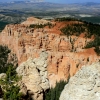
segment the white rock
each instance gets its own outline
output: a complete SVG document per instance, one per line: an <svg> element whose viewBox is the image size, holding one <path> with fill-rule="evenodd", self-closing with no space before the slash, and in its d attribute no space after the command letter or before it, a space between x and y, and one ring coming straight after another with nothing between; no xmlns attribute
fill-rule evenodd
<svg viewBox="0 0 100 100"><path fill-rule="evenodd" d="M34 100L43 100L43 91L46 91L49 87L49 81L47 79L47 60L48 54L46 52L42 51L40 54L40 57L39 58L35 58L35 59L30 58L25 62L20 65L16 70L18 74L22 76L22 81L25 85L26 86L28 91L29 91L34 95L32 96Z"/></svg>
<svg viewBox="0 0 100 100"><path fill-rule="evenodd" d="M98 61L98 63L90 65L91 66L84 66L72 77L71 78L68 84L67 83L63 91L62 92L59 100L100 100L100 64Z"/></svg>

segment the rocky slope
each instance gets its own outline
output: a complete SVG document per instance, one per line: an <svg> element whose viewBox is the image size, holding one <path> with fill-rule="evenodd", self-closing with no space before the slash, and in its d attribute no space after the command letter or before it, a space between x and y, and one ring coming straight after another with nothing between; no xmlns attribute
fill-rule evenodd
<svg viewBox="0 0 100 100"><path fill-rule="evenodd" d="M59 100L100 100L100 62L98 63L96 63L89 66L83 66L74 76L70 78L69 83L67 84L62 92Z"/></svg>
<svg viewBox="0 0 100 100"><path fill-rule="evenodd" d="M99 56L97 56L94 50L94 48L87 49L83 49L84 47L90 40L89 38L86 38L82 36L69 36L61 35L61 33L60 29L66 25L72 24L74 23L78 23L77 21L59 22L53 21L49 22L53 25L49 27L48 25L43 28L32 28L28 27L29 25L30 24L36 23L40 24L44 24L48 23L48 21L42 20L42 23L41 20L34 18L31 17L26 21L21 24L7 25L0 35L0 44L7 45L16 55L18 59L18 63L20 67L21 63L26 61L31 57L32 59L41 57L40 56L40 52L42 51L46 51L47 53L47 70L50 87L55 85L55 82L61 80L61 79L66 80L69 76L73 76L83 65L89 65L93 63L94 62L98 62L100 58ZM28 26L27 25L28 23Z"/></svg>

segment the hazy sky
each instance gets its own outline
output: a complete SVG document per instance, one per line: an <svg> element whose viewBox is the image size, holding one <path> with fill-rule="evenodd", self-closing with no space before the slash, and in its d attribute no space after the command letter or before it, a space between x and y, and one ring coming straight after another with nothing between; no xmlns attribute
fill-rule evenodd
<svg viewBox="0 0 100 100"><path fill-rule="evenodd" d="M95 2L100 3L100 0L43 0L49 2L64 3L76 3L89 2ZM24 0L0 0L1 2L4 1L2 2L11 1L26 1Z"/></svg>
<svg viewBox="0 0 100 100"><path fill-rule="evenodd" d="M100 0L44 0L47 1L51 2L64 3L76 3L89 2L100 2Z"/></svg>

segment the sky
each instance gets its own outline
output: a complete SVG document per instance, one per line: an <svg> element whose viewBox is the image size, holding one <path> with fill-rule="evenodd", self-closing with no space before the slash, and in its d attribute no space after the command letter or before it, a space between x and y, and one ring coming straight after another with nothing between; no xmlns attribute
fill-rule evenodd
<svg viewBox="0 0 100 100"><path fill-rule="evenodd" d="M60 3L78 3L89 2L93 2L100 3L100 0L43 0L47 2ZM4 1L2 2L6 2L9 1L7 2L14 1L28 1L26 0L0 0L0 2Z"/></svg>
<svg viewBox="0 0 100 100"><path fill-rule="evenodd" d="M59 3L77 3L90 2L98 2L96 3L100 2L100 0L46 0L46 1Z"/></svg>

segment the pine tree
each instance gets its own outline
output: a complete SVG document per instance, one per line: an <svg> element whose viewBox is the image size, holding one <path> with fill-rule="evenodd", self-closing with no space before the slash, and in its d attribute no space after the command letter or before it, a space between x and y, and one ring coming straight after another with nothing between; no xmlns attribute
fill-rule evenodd
<svg viewBox="0 0 100 100"><path fill-rule="evenodd" d="M20 99L22 95L22 93L19 93L20 89L20 88L17 83L19 83L17 82L21 79L17 74L15 69L11 64L8 68L7 72L6 73L6 77L5 78L0 80L0 84L2 87L4 95L3 94L3 99L6 100L20 100Z"/></svg>
<svg viewBox="0 0 100 100"><path fill-rule="evenodd" d="M57 82L55 87L50 89L45 95L45 100L59 100L60 95L62 91L64 88L64 86L68 83L64 81L59 81L61 82Z"/></svg>

